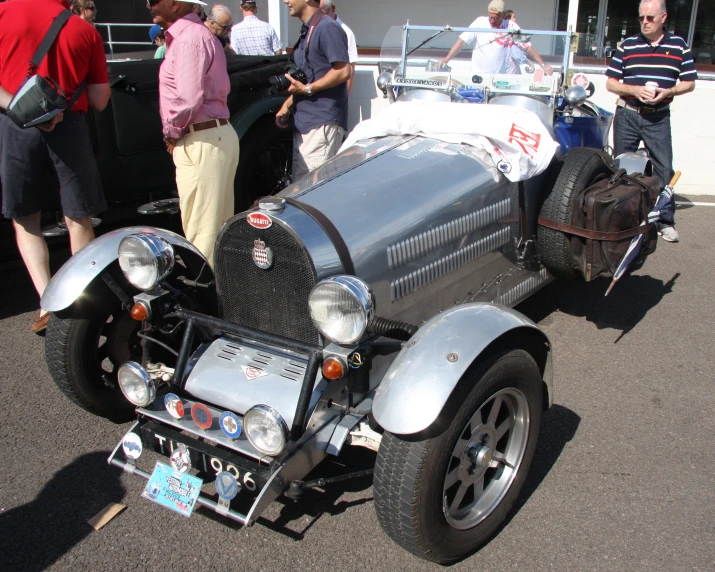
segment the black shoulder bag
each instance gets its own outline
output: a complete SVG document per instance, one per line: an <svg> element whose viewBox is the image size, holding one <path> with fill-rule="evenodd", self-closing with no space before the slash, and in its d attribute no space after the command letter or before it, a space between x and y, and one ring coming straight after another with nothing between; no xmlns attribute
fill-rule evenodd
<svg viewBox="0 0 715 572"><path fill-rule="evenodd" d="M27 128L35 126L51 121L53 117L65 111L70 110L84 90L86 85L86 78L78 88L69 101L57 82L50 78L37 75L36 71L56 39L59 32L71 16L71 11L63 10L54 20L33 57L31 61L27 77L13 97L6 111L8 115L19 128Z"/></svg>

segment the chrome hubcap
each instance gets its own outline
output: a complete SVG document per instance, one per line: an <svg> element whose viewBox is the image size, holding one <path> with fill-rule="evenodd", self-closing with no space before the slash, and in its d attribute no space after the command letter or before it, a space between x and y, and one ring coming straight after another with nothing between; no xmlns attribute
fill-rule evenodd
<svg viewBox="0 0 715 572"><path fill-rule="evenodd" d="M521 391L511 388L500 391L489 398L475 413L463 429L453 450L444 480L443 491L443 509L447 522L455 528L462 530L472 528L488 516L501 502L516 476L526 448L529 430L529 412L527 399Z"/></svg>

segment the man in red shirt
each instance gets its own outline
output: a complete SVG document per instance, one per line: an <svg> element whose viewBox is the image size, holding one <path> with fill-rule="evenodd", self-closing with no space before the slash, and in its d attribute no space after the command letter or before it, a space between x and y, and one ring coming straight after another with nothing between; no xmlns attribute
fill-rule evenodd
<svg viewBox="0 0 715 572"><path fill-rule="evenodd" d="M70 110L57 116L52 122L36 128L21 129L4 113L14 94L27 76L30 61L56 16L69 8L69 2L62 0L14 0L0 3L0 179L2 183L2 210L4 217L13 219L19 251L40 297L50 280L49 252L41 233L40 201L46 189L59 192L63 212L70 235L71 247L73 254L95 238L90 217L106 208L88 126L85 117L89 106L102 111L110 98L106 61L101 38L93 25L73 15L64 26L36 72L57 82L69 99L85 79L87 88ZM31 329L37 333L45 330L49 315L41 311Z"/></svg>

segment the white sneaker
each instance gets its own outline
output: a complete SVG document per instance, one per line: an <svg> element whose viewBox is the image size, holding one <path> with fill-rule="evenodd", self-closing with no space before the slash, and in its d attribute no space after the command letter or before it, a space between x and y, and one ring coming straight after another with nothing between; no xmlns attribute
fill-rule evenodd
<svg viewBox="0 0 715 572"><path fill-rule="evenodd" d="M664 240L670 242L679 242L679 235L674 227L670 226L671 227L664 227L659 230L657 234L661 235Z"/></svg>

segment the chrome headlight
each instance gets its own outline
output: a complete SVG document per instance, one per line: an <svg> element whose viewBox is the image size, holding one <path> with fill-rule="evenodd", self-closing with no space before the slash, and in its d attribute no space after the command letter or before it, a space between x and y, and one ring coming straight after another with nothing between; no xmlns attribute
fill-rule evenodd
<svg viewBox="0 0 715 572"><path fill-rule="evenodd" d="M127 280L134 286L142 290L151 290L162 280L166 278L172 270L174 265L174 253L173 248L166 240L151 234L140 234L124 237L119 246L119 264Z"/></svg>
<svg viewBox="0 0 715 572"><path fill-rule="evenodd" d="M270 456L275 456L279 454L284 450L288 443L288 429L286 424L282 417L276 411L270 407L265 405L256 405L244 414L243 428L248 439L253 446L260 452Z"/></svg>
<svg viewBox="0 0 715 572"><path fill-rule="evenodd" d="M152 403L156 397L156 386L154 381L146 370L136 362L128 361L118 368L118 382L122 392L127 399L133 404L140 407L144 407Z"/></svg>
<svg viewBox="0 0 715 572"><path fill-rule="evenodd" d="M309 308L311 317L315 325L325 337L338 344L351 344L357 342L361 337L374 314L374 296L367 284L353 276L342 275L324 279L314 287L309 296Z"/></svg>

